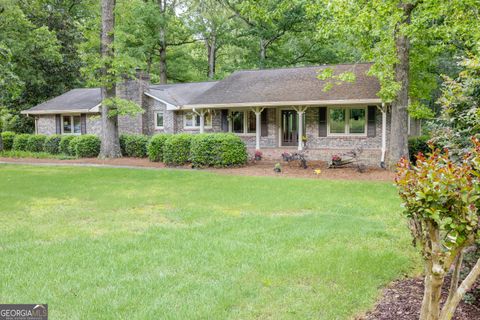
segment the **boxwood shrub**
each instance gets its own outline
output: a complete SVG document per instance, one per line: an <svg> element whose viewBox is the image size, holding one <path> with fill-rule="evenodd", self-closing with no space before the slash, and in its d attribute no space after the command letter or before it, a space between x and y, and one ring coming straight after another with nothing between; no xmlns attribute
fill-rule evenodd
<svg viewBox="0 0 480 320"><path fill-rule="evenodd" d="M81 135L79 136L75 136L70 142L69 148L71 153L75 156L81 158L86 158L97 157L100 151L101 141L98 136L94 135Z"/></svg>
<svg viewBox="0 0 480 320"><path fill-rule="evenodd" d="M410 157L410 161L413 163L416 163L416 155L420 152L424 153L422 154L426 154L431 151L428 145L428 142L430 138L429 136L418 136L414 137L410 137L408 140L408 145Z"/></svg>
<svg viewBox="0 0 480 320"><path fill-rule="evenodd" d="M70 148L70 143L75 137L76 136L69 135L65 135L61 137L61 138L59 146L60 153L67 155L73 156L74 154L70 151L72 151Z"/></svg>
<svg viewBox="0 0 480 320"><path fill-rule="evenodd" d="M60 142L62 138L60 135L51 135L46 138L44 145L44 151L51 154L59 154L60 152Z"/></svg>
<svg viewBox="0 0 480 320"><path fill-rule="evenodd" d="M163 150L163 159L166 164L171 165L182 165L188 162L190 157L190 149L191 141L194 135L182 133L184 134L177 134L171 135L166 139Z"/></svg>
<svg viewBox="0 0 480 320"><path fill-rule="evenodd" d="M157 134L152 137L149 142L147 146L147 154L149 158L149 160L155 162L159 162L163 161L163 154L164 146L166 141L170 135L171 134Z"/></svg>
<svg viewBox="0 0 480 320"><path fill-rule="evenodd" d="M12 149L16 151L26 151L28 141L31 135L29 134L19 134L14 137Z"/></svg>
<svg viewBox="0 0 480 320"><path fill-rule="evenodd" d="M129 157L132 157L143 158L147 156L147 146L149 139L147 136L143 135L139 135L129 134L130 135L125 135L124 145L125 153L121 153Z"/></svg>
<svg viewBox="0 0 480 320"><path fill-rule="evenodd" d="M126 141L129 135L130 134L121 134L119 137L120 146L122 155L125 156L127 156L126 149L125 150L126 145Z"/></svg>
<svg viewBox="0 0 480 320"><path fill-rule="evenodd" d="M6 131L1 133L2 137L3 145L4 150L11 150L13 146L13 142L16 135L14 132L8 131Z"/></svg>
<svg viewBox="0 0 480 320"><path fill-rule="evenodd" d="M214 134L204 134L196 135L192 138L190 158L193 166L199 167L208 166L223 167L236 166L240 166L245 164L248 158L248 156L245 144L238 136L231 134L216 133Z"/></svg>
<svg viewBox="0 0 480 320"><path fill-rule="evenodd" d="M30 135L29 139L28 139L26 147L26 151L35 152L42 152L44 151L44 147L45 141L47 137L44 135L40 135L34 134L36 135Z"/></svg>

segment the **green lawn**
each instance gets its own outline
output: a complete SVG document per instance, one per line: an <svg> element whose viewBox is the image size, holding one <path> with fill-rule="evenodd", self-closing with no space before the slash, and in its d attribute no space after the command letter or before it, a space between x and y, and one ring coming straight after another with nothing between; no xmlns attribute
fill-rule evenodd
<svg viewBox="0 0 480 320"><path fill-rule="evenodd" d="M410 272L416 255L410 247L410 239L392 183L263 178L220 175L204 172L173 170L148 170L0 165L0 302L5 303L48 303L51 319L348 319L372 307L382 287L392 280Z"/></svg>

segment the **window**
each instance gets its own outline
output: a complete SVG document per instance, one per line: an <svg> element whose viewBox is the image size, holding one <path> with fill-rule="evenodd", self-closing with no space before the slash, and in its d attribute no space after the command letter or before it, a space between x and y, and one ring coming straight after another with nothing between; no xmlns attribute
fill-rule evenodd
<svg viewBox="0 0 480 320"><path fill-rule="evenodd" d="M186 112L184 116L184 127L187 128L199 128L200 126L200 115L197 114L192 112ZM212 115L209 111L205 114L204 125L206 127L212 127Z"/></svg>
<svg viewBox="0 0 480 320"><path fill-rule="evenodd" d="M156 128L163 128L164 124L164 117L163 112L159 111L161 112L155 112L155 124Z"/></svg>
<svg viewBox="0 0 480 320"><path fill-rule="evenodd" d="M79 116L63 116L62 119L63 119L62 132L64 134L81 134L81 117Z"/></svg>
<svg viewBox="0 0 480 320"><path fill-rule="evenodd" d="M250 133L256 133L256 114L252 111L232 111L230 114L232 132L241 134Z"/></svg>
<svg viewBox="0 0 480 320"><path fill-rule="evenodd" d="M329 108L329 133L333 135L340 135L344 134L361 135L366 133L366 108Z"/></svg>

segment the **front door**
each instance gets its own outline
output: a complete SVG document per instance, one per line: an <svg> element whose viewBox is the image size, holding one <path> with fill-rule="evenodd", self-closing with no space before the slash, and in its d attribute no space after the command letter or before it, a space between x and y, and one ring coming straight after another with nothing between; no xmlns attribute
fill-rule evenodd
<svg viewBox="0 0 480 320"><path fill-rule="evenodd" d="M282 136L282 146L298 146L298 123L297 112L293 110L281 110Z"/></svg>

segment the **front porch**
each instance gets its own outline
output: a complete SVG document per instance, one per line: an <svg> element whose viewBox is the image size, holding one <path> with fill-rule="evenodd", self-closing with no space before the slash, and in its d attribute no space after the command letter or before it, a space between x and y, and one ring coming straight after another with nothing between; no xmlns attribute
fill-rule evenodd
<svg viewBox="0 0 480 320"><path fill-rule="evenodd" d="M386 109L376 105L359 105L305 106L244 107L233 107L228 109L210 108L183 110L182 112L196 115L197 128L191 129L185 129L190 123L179 124L183 131L212 132L231 132L236 134L245 142L250 153L260 150L267 159L280 159L283 152L308 152L310 159L328 161L332 155L344 153L361 147L364 151L366 162L371 165L379 165L384 159L387 146L387 133L388 121Z"/></svg>

